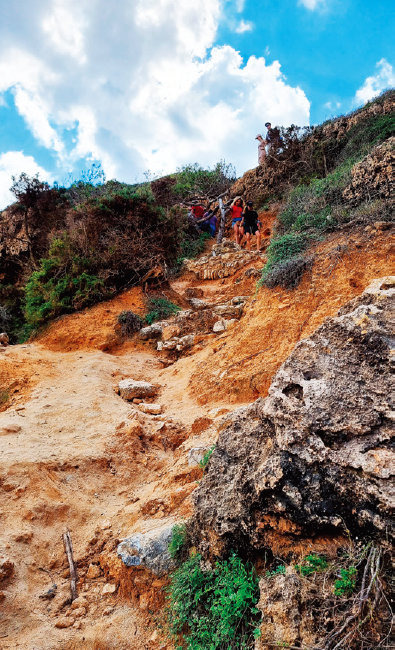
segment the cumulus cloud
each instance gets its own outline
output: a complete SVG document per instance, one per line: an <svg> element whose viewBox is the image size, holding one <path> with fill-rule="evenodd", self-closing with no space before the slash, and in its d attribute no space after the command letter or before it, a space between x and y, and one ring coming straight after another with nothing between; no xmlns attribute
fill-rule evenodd
<svg viewBox="0 0 395 650"><path fill-rule="evenodd" d="M15 198L9 190L12 183L12 176L18 177L22 172L26 172L29 176L34 176L38 174L41 180L52 182L52 177L47 171L37 164L33 157L24 155L22 151L10 151L0 155L0 210L13 202Z"/></svg>
<svg viewBox="0 0 395 650"><path fill-rule="evenodd" d="M361 88L357 90L354 101L355 105L363 104L375 97L387 88L395 87L395 74L392 66L384 57L376 63L377 71L375 75L370 76L366 78Z"/></svg>
<svg viewBox="0 0 395 650"><path fill-rule="evenodd" d="M146 169L156 174L173 171L182 164L197 161L204 165L213 164L221 158L234 163L239 173L256 164L255 136L267 119L276 124L308 123L310 105L304 91L288 84L278 60L268 65L263 57L251 57L246 61L230 46L215 47L215 39L223 8L223 0L200 0L199 4L172 0L118 0L115 8L104 0L23 0L7 5L8 20L0 24L0 91L13 90L16 107L39 143L56 153L61 172L83 158L101 160L107 176L127 181L142 179ZM75 143L63 136L73 131ZM11 36L4 23L13 26ZM240 10L243 2L235 4Z"/></svg>

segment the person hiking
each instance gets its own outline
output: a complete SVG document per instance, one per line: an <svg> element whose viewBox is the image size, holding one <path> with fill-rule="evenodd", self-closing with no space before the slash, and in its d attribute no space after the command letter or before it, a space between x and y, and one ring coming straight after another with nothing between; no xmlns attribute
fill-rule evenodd
<svg viewBox="0 0 395 650"><path fill-rule="evenodd" d="M267 131L265 140L259 133L255 138L259 141L258 150L258 161L260 165L265 163L267 156L271 153L276 153L278 149L282 147L282 139L278 128L272 128L271 123L266 121L265 126Z"/></svg>
<svg viewBox="0 0 395 650"><path fill-rule="evenodd" d="M259 165L264 164L266 156L266 151L265 149L266 145L266 141L262 136L261 134L258 134L255 139L259 140L258 149L258 163Z"/></svg>
<svg viewBox="0 0 395 650"><path fill-rule="evenodd" d="M247 250L251 250L251 235L256 235L257 250L260 251L261 238L259 226L259 217L257 212L253 208L253 201L248 201L244 212L241 225L246 238L247 243L246 246Z"/></svg>
<svg viewBox="0 0 395 650"><path fill-rule="evenodd" d="M240 228L242 220L243 208L243 201L240 197L236 197L232 203L231 208L232 224L232 228L234 232L236 244L239 245L241 239L243 235L243 230Z"/></svg>

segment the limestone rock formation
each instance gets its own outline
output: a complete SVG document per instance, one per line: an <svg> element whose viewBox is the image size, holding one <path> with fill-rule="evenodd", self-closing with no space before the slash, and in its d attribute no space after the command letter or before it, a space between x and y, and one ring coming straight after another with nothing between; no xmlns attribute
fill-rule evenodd
<svg viewBox="0 0 395 650"><path fill-rule="evenodd" d="M300 342L275 376L267 398L237 410L227 418L204 477L195 494L194 541L206 555L248 546L257 549L276 547L288 552L298 540L325 535L334 537L349 531L355 535L378 536L384 544L390 535L390 505L394 496L390 481L394 457L390 450L390 439L393 432L390 389L395 277L375 280L362 295L349 302L340 310L337 317L328 319L312 336Z"/></svg>
<svg viewBox="0 0 395 650"><path fill-rule="evenodd" d="M353 166L351 173L352 179L350 185L346 187L343 193L343 198L347 201L353 204L358 204L363 200L375 198L384 198L388 199L394 195L395 181L395 137L391 137L380 145L376 146L363 160Z"/></svg>

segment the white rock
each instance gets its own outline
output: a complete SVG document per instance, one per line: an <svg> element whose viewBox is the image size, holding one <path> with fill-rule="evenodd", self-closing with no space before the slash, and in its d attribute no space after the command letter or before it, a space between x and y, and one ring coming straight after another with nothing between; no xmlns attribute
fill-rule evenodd
<svg viewBox="0 0 395 650"><path fill-rule="evenodd" d="M154 415L158 415L162 413L162 405L158 403L147 403L143 402L139 404L139 409L145 413L148 414Z"/></svg>
<svg viewBox="0 0 395 650"><path fill-rule="evenodd" d="M123 399L127 400L131 400L134 398L142 398L151 397L155 396L158 392L158 388L152 384L148 382L144 381L138 381L131 379L124 379L119 382L118 386L120 395Z"/></svg>
<svg viewBox="0 0 395 650"><path fill-rule="evenodd" d="M190 449L188 453L188 465L191 466L197 466L202 461L204 456L208 450L208 448L206 447L196 447L191 449Z"/></svg>
<svg viewBox="0 0 395 650"><path fill-rule="evenodd" d="M222 319L220 320L218 320L213 326L213 332L217 333L224 332L226 328L225 323L226 322Z"/></svg>
<svg viewBox="0 0 395 650"><path fill-rule="evenodd" d="M102 595L111 594L115 593L117 589L117 585L116 584L106 583L103 588L102 591Z"/></svg>

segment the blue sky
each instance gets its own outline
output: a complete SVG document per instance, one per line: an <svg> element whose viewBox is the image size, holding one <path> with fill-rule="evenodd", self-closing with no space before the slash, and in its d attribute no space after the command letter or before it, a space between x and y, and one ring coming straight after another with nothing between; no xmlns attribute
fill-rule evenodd
<svg viewBox="0 0 395 650"><path fill-rule="evenodd" d="M235 165L238 175L256 165L256 134L263 131L265 120L281 125L317 123L355 108L394 83L394 8L390 0L276 0L160 0L62 0L0 0L0 209L13 200L8 191L12 174L37 173L45 180L64 182L70 175L75 178L94 161L100 161L108 177L130 182L144 179L147 172L153 175L167 173L190 161L210 165L223 158Z"/></svg>

